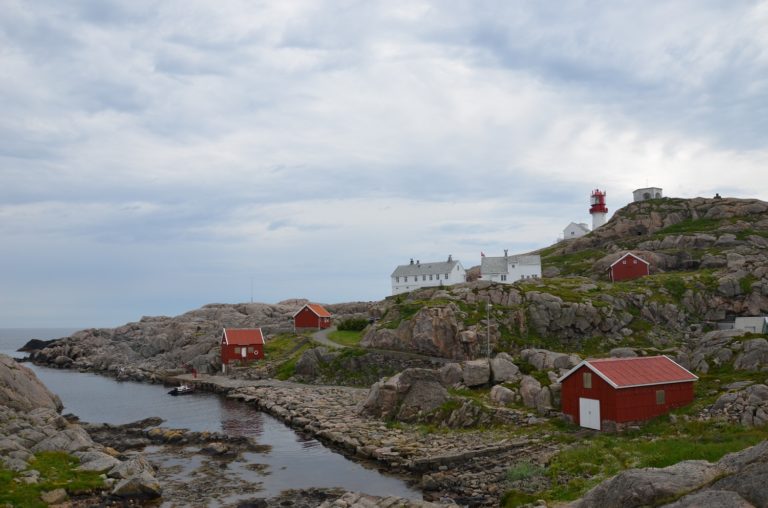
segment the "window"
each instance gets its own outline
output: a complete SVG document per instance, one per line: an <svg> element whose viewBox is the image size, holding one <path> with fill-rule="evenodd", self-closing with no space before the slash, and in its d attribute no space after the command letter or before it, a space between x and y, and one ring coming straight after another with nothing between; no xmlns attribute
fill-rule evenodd
<svg viewBox="0 0 768 508"><path fill-rule="evenodd" d="M253 354L254 350L254 346L248 346L247 350L248 354Z"/></svg>
<svg viewBox="0 0 768 508"><path fill-rule="evenodd" d="M408 278L406 275L404 278L404 282L408 282Z"/></svg>
<svg viewBox="0 0 768 508"><path fill-rule="evenodd" d="M626 260L622 260L622 264L626 265L626 263L627 265Z"/></svg>
<svg viewBox="0 0 768 508"><path fill-rule="evenodd" d="M637 260L633 260L633 264L637 264Z"/></svg>
<svg viewBox="0 0 768 508"><path fill-rule="evenodd" d="M591 389L592 387L592 378L591 373L583 373L583 387L586 389Z"/></svg>
<svg viewBox="0 0 768 508"><path fill-rule="evenodd" d="M234 353L239 356L240 354L241 356L241 347L237 346L234 349Z"/></svg>
<svg viewBox="0 0 768 508"><path fill-rule="evenodd" d="M446 273L445 275L444 273L444 279L447 280L448 280L449 276L450 275Z"/></svg>
<svg viewBox="0 0 768 508"><path fill-rule="evenodd" d="M663 390L657 390L656 393L656 403L657 405L661 405L665 404L665 391Z"/></svg>
<svg viewBox="0 0 768 508"><path fill-rule="evenodd" d="M430 273L429 278L430 281L433 280L433 274L432 276Z"/></svg>
<svg viewBox="0 0 768 508"><path fill-rule="evenodd" d="M396 278L396 282L398 283L401 281L399 279L401 278L397 277Z"/></svg>
<svg viewBox="0 0 768 508"><path fill-rule="evenodd" d="M423 275L422 278L423 281L426 281L426 275Z"/></svg>
<svg viewBox="0 0 768 508"><path fill-rule="evenodd" d="M504 281L508 280L507 279L507 275L506 274L502 274L501 276L501 280Z"/></svg>

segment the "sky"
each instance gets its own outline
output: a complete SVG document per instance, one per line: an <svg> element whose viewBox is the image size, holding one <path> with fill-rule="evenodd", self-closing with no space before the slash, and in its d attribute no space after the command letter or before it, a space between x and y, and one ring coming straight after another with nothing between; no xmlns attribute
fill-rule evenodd
<svg viewBox="0 0 768 508"><path fill-rule="evenodd" d="M636 187L656 186L672 197L727 196L768 200L768 1L710 0L644 1L277 0L273 1L0 0L0 327L117 326L150 315L176 315L208 303L275 302L296 297L324 303L379 300L390 294L390 273L411 258L440 262L450 254L467 268L480 264L480 254L522 253L551 245L570 221L591 223L588 208L591 189L605 189L610 213L628 204Z"/></svg>

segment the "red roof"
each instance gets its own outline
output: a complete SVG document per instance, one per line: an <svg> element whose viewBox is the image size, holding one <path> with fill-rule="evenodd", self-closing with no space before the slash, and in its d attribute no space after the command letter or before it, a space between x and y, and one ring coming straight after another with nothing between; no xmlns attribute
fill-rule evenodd
<svg viewBox="0 0 768 508"><path fill-rule="evenodd" d="M227 329L225 328L223 332L223 339L226 344L231 345L264 345L264 340L262 332L260 328L250 329Z"/></svg>
<svg viewBox="0 0 768 508"><path fill-rule="evenodd" d="M687 382L695 381L699 378L666 356L654 356L653 357L613 358L585 360L558 380L560 382L585 365L616 389L641 386Z"/></svg>
<svg viewBox="0 0 768 508"><path fill-rule="evenodd" d="M623 255L609 266L609 269L624 259L628 257L631 257L636 259L646 264L646 265L650 265L650 263L642 258L630 252L627 252L627 253Z"/></svg>
<svg viewBox="0 0 768 508"><path fill-rule="evenodd" d="M306 304L295 313L294 317L300 313L305 307L308 308L319 317L331 317L331 314L322 306L318 304L314 304L310 303L311 304Z"/></svg>

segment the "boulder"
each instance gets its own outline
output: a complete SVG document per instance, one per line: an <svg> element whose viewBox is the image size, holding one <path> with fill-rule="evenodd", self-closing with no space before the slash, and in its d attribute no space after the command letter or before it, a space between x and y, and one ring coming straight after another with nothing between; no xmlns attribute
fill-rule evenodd
<svg viewBox="0 0 768 508"><path fill-rule="evenodd" d="M706 490L687 495L672 503L662 505L662 508L696 508L709 507L732 508L753 508L756 506L746 500L737 493L729 491L708 489Z"/></svg>
<svg viewBox="0 0 768 508"><path fill-rule="evenodd" d="M715 479L722 472L717 466L705 461L686 461L664 468L647 468L626 470L593 488L581 499L573 504L573 508L585 508L598 506L602 508L628 508L657 505L661 501L689 492Z"/></svg>
<svg viewBox="0 0 768 508"><path fill-rule="evenodd" d="M30 450L36 453L43 451L64 451L69 452L84 451L92 448L94 444L90 437L82 427L76 425L72 425L35 444Z"/></svg>
<svg viewBox="0 0 768 508"><path fill-rule="evenodd" d="M711 488L715 490L722 490L736 492L741 497L758 507L764 507L768 506L768 490L765 483L768 479L768 464L762 462L747 465L746 467L734 474L718 480L713 483Z"/></svg>
<svg viewBox="0 0 768 508"><path fill-rule="evenodd" d="M449 363L440 368L440 374L443 385L450 387L457 385L461 383L463 379L463 371L461 365L457 363Z"/></svg>
<svg viewBox="0 0 768 508"><path fill-rule="evenodd" d="M85 452L78 452L74 455L80 459L81 465L77 467L77 470L84 471L103 473L108 471L120 464L120 461L108 454L98 451L89 451Z"/></svg>
<svg viewBox="0 0 768 508"><path fill-rule="evenodd" d="M38 380L33 371L22 365L6 355L0 355L0 406L5 406L18 411L29 411L35 408L44 407L59 411L64 407L59 398L51 392Z"/></svg>
<svg viewBox="0 0 768 508"><path fill-rule="evenodd" d="M520 387L520 393L523 403L526 407L535 408L537 405L537 399L542 389L540 382L533 377L525 375L522 379Z"/></svg>
<svg viewBox="0 0 768 508"><path fill-rule="evenodd" d="M637 357L637 353L631 348L627 347L621 347L615 348L610 350L610 357L617 358L624 358Z"/></svg>
<svg viewBox="0 0 768 508"><path fill-rule="evenodd" d="M64 503L68 498L66 490L62 488L58 488L51 491L46 491L41 493L40 497L43 502L48 505L54 505Z"/></svg>
<svg viewBox="0 0 768 508"><path fill-rule="evenodd" d="M742 353L739 354L734 362L734 368L738 370L743 370L753 372L768 370L768 340L761 338L745 341Z"/></svg>
<svg viewBox="0 0 768 508"><path fill-rule="evenodd" d="M490 361L492 381L495 383L514 382L520 379L520 372L518 367L513 362L511 357L506 353L503 352L498 354Z"/></svg>
<svg viewBox="0 0 768 508"><path fill-rule="evenodd" d="M440 372L428 369L408 369L382 382L377 382L372 386L366 399L358 409L360 413L387 419L394 418L403 421L417 421L424 414L435 410L449 399L449 395L443 385Z"/></svg>
<svg viewBox="0 0 768 508"><path fill-rule="evenodd" d="M139 455L116 465L107 474L110 478L125 479L145 473L154 474L154 468L143 456Z"/></svg>
<svg viewBox="0 0 768 508"><path fill-rule="evenodd" d="M495 385L491 390L490 394L490 398L492 402L499 404L504 405L511 403L515 401L516 395L514 391L501 385Z"/></svg>
<svg viewBox="0 0 768 508"><path fill-rule="evenodd" d="M141 499L153 499L162 496L162 489L157 479L151 474L146 471L122 480L117 483L111 492L113 496L122 498Z"/></svg>
<svg viewBox="0 0 768 508"><path fill-rule="evenodd" d="M483 359L464 362L463 373L464 384L469 387L485 385L489 383L490 379L490 368L488 360Z"/></svg>

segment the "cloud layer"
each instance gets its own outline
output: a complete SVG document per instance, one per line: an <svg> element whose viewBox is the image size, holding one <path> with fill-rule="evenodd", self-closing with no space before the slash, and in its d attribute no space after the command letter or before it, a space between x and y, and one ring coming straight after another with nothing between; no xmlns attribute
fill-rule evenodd
<svg viewBox="0 0 768 508"><path fill-rule="evenodd" d="M399 1L186 2L8 1L0 24L0 234L0 321L4 326L115 325L148 314L174 314L211 301L248 301L253 278L255 300L272 301L298 296L326 302L378 299L388 294L390 271L411 257L434 261L452 254L468 267L478 263L480 252L521 252L549 245L570 221L587 222L587 198L592 187L605 188L612 211L627 203L634 188L655 184L672 196L723 195L764 198L768 182L768 34L768 2L574 2L555 6L539 2Z"/></svg>

